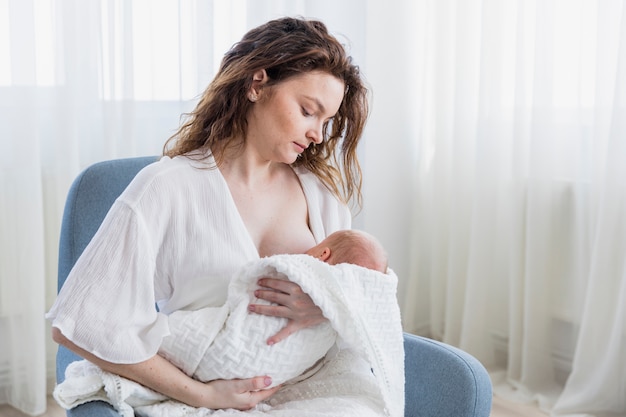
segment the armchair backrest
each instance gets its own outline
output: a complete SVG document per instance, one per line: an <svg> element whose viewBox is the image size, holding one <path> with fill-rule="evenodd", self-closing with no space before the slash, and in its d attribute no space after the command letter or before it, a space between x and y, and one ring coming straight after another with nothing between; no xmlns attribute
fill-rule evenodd
<svg viewBox="0 0 626 417"><path fill-rule="evenodd" d="M405 351L405 417L411 417L435 415L445 417L489 417L492 391L488 373L477 360L459 349L428 339L404 333ZM147 156L106 161L94 164L83 171L74 181L68 194L63 217L60 239L58 275L58 289L62 286L74 264L96 232L112 204L141 169L158 159L154 156ZM120 417L111 405L100 401L93 401L68 411L69 417ZM61 345L57 354L57 382L63 381L67 364L82 359Z"/></svg>
<svg viewBox="0 0 626 417"><path fill-rule="evenodd" d="M74 264L96 232L113 203L139 171L144 167L158 159L154 156L148 156L113 160L100 162L90 166L79 174L70 187L65 205L60 235L58 266L58 290L60 290ZM64 380L66 367L70 363L81 358L63 346L59 346L57 353L56 368L56 378L58 383ZM109 406L103 407L114 416L120 416ZM81 409L84 410L96 407L95 403ZM67 415L81 413L72 409ZM85 415L97 415L88 413Z"/></svg>
<svg viewBox="0 0 626 417"><path fill-rule="evenodd" d="M74 264L85 248L99 227L112 204L135 176L142 168L158 159L154 156L113 160L96 163L83 171L74 181L69 191L64 211L60 236L58 268L58 289L60 289Z"/></svg>

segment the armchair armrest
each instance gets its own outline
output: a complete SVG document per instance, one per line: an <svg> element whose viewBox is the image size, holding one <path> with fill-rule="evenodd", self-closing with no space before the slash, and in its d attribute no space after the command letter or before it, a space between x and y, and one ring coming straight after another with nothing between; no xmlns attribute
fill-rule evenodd
<svg viewBox="0 0 626 417"><path fill-rule="evenodd" d="M492 385L487 371L477 359L465 352L449 345L426 338L405 333L404 337L405 355L405 417L435 416L440 417L488 417L491 411L492 393Z"/></svg>
<svg viewBox="0 0 626 417"><path fill-rule="evenodd" d="M467 353L451 346L426 338L404 333L405 357L405 417L488 417L491 411L492 391L491 381L485 369L480 362ZM99 401L95 401L77 407L67 412L68 417L121 417L110 404ZM68 364L81 358L63 347L59 347L57 358L57 382L64 380L64 371Z"/></svg>
<svg viewBox="0 0 626 417"><path fill-rule="evenodd" d="M483 366L469 354L453 347L433 340L404 333L405 359L405 417L488 417L491 409L492 389L489 377ZM92 165L79 175L70 189L64 212L60 243L58 287L62 286L72 266L97 229L112 203L141 168L156 160L155 156L108 161ZM78 406L66 413L71 417L121 417L110 405L100 400ZM67 364L80 358L60 345L57 355L57 382L63 381Z"/></svg>

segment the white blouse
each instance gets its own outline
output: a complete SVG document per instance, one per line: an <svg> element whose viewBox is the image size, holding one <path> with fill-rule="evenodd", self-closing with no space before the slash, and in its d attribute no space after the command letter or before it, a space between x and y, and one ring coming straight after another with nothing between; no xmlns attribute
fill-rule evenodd
<svg viewBox="0 0 626 417"><path fill-rule="evenodd" d="M142 169L114 204L99 229L71 271L53 306L46 316L73 343L107 361L118 363L135 363L146 360L156 354L163 338L169 334L167 314L179 310L193 310L210 306L220 306L225 303L228 283L237 270L249 261L260 257L240 215L220 170L208 168L214 161L195 161L185 157L165 158ZM335 230L350 228L351 215L347 207L338 201L314 175L305 169L295 169L307 200L310 228L317 243Z"/></svg>

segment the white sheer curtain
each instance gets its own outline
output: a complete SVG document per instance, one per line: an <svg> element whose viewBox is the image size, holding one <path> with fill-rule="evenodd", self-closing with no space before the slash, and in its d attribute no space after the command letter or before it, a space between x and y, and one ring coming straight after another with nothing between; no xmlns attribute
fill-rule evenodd
<svg viewBox="0 0 626 417"><path fill-rule="evenodd" d="M149 2L101 1L3 0L0 4L0 170L0 400L31 414L44 413L47 393L54 378L54 356L57 348L50 339L48 326L42 316L55 297L58 239L63 205L70 183L80 170L95 161L126 156L158 154L164 142L177 126L180 114L189 109L191 100L207 82L213 67L212 43L198 45L197 38L211 38L212 10L200 2L164 2L154 11Z"/></svg>
<svg viewBox="0 0 626 417"><path fill-rule="evenodd" d="M474 354L492 371L497 393L526 401L536 401L556 415L626 416L625 330L626 178L625 171L626 27L622 0L401 0L382 2L375 0L0 0L0 219L0 400L35 415L45 409L46 384L54 377L54 347L42 316L56 294L56 261L60 220L67 189L78 172L95 160L157 153L210 79L224 51L249 28L282 14L322 18L347 44L373 89L372 113L360 153L364 171L364 206L354 224L379 236L390 253L390 263L401 279L399 291L405 329L449 342Z"/></svg>
<svg viewBox="0 0 626 417"><path fill-rule="evenodd" d="M0 0L0 205L0 404L6 403L33 415L44 413L47 393L53 387L55 346L50 339L49 327L42 317L55 298L58 242L61 215L69 186L79 171L95 161L129 156L159 154L165 141L177 128L181 114L192 109L198 96L209 82L224 52L250 28L269 19L285 15L299 15L321 18L348 40L364 19L343 19L347 10L362 9L360 1L311 1L181 0ZM364 44L356 39L355 51Z"/></svg>
<svg viewBox="0 0 626 417"><path fill-rule="evenodd" d="M500 0L466 1L443 0L430 2L422 10L429 18L419 20L415 42L421 49L414 75L417 81L411 92L416 101L418 156L413 172L412 265L403 308L406 329L426 333L471 352L493 372L496 393L527 402L535 402L556 416L626 416L626 159L626 9L622 1L558 0Z"/></svg>

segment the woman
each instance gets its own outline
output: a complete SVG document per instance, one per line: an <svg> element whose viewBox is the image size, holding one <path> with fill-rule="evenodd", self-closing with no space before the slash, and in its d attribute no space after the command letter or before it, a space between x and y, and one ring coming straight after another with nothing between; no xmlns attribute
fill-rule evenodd
<svg viewBox="0 0 626 417"><path fill-rule="evenodd" d="M251 259L281 253L301 253L333 232L350 226L350 213L345 203L354 198L360 202L360 171L355 151L367 116L366 91L358 71L342 47L321 22L287 18L270 22L250 31L225 56L219 71L186 122L166 145L163 159L141 171L112 207L99 231L76 264L47 317L53 320L53 339L107 371L120 375L194 407L249 409L273 395L279 388L265 389L272 381L264 375L249 379L202 383L192 379L156 353L162 340L168 334L167 313L224 304L228 282L236 270ZM325 321L320 310L296 284L281 280L261 279L257 296L276 305L250 305L249 310L259 314L288 318L288 325L266 343L278 343L290 334Z"/></svg>

